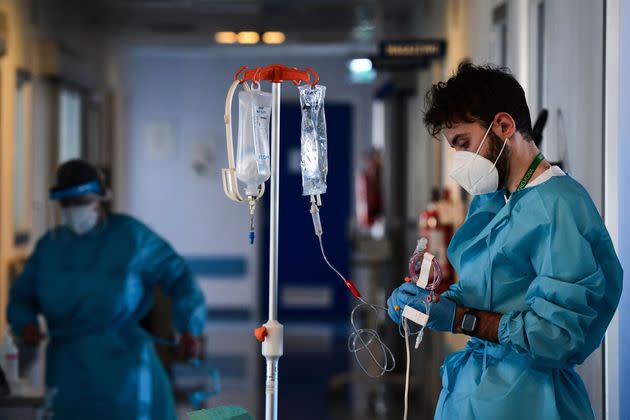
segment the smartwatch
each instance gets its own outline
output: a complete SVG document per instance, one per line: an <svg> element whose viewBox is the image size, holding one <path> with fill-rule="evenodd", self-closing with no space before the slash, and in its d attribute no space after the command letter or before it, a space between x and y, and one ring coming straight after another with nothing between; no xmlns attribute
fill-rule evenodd
<svg viewBox="0 0 630 420"><path fill-rule="evenodd" d="M478 312L470 308L462 317L461 328L462 332L467 335L472 335L476 330L478 326L479 321Z"/></svg>

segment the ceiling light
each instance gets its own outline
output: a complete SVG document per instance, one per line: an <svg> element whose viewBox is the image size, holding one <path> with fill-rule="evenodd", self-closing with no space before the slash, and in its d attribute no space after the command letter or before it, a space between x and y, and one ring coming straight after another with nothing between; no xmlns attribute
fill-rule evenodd
<svg viewBox="0 0 630 420"><path fill-rule="evenodd" d="M371 60L367 58L357 58L359 59L354 59L349 62L348 65L350 80L353 83L370 83L374 81L376 77L376 72L373 67L373 64Z"/></svg>
<svg viewBox="0 0 630 420"><path fill-rule="evenodd" d="M349 70L353 73L366 73L372 71L372 60L365 58L358 59L354 59L350 61L349 66Z"/></svg>
<svg viewBox="0 0 630 420"><path fill-rule="evenodd" d="M217 43L222 44L232 44L237 42L237 35L235 32L223 31L221 32L216 32L214 38Z"/></svg>
<svg viewBox="0 0 630 420"><path fill-rule="evenodd" d="M260 35L256 32L250 31L245 31L243 32L239 32L238 35L238 42L241 44L254 44L258 43L260 39Z"/></svg>
<svg viewBox="0 0 630 420"><path fill-rule="evenodd" d="M270 32L266 32L264 33L262 38L264 43L269 44L282 44L286 39L284 32L270 31Z"/></svg>

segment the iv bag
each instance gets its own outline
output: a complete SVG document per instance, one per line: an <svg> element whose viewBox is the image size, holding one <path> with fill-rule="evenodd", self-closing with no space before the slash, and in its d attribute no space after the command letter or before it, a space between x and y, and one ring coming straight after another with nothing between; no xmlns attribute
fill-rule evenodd
<svg viewBox="0 0 630 420"><path fill-rule="evenodd" d="M302 116L301 131L301 163L303 195L311 195L324 194L326 190L326 178L328 170L327 153L327 139L325 115L324 108L325 86L318 85L314 86L306 85L299 87Z"/></svg>
<svg viewBox="0 0 630 420"><path fill-rule="evenodd" d="M271 108L272 97L270 93L254 90L249 91L243 91L239 93L239 119L237 153L236 172L237 179L246 184L246 195L255 197L258 193L258 187L271 177L269 143Z"/></svg>

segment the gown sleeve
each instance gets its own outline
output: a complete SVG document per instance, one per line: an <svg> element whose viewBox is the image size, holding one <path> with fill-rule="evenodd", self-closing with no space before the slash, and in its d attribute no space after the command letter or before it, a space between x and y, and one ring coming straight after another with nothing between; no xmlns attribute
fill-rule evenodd
<svg viewBox="0 0 630 420"><path fill-rule="evenodd" d="M546 220L539 224L536 233L537 242L531 256L532 265L537 274L528 288L525 299L527 310L509 312L502 316L499 327L499 343L512 345L517 351L529 353L536 358L542 358L558 362L580 363L600 344L607 326L616 308L621 290L621 269L608 234L596 210L568 200L559 200L547 208L541 207ZM617 267L617 269L604 271L603 267Z"/></svg>
<svg viewBox="0 0 630 420"><path fill-rule="evenodd" d="M17 278L10 289L9 302L7 312L8 321L12 328L14 334L21 336L26 325L32 323L37 323L37 316L40 311L36 290L36 279L40 245L38 244L33 253L29 258L22 272Z"/></svg>
<svg viewBox="0 0 630 420"><path fill-rule="evenodd" d="M462 306L462 298L461 300L462 294L461 286L458 282L451 285L450 285L449 289L444 292L439 296L442 297L448 298L452 300L457 304Z"/></svg>
<svg viewBox="0 0 630 420"><path fill-rule="evenodd" d="M143 239L140 251L142 255L141 261L144 268L146 281L149 286L160 285L165 294L171 298L173 303L173 321L176 328L181 332L189 332L195 335L201 334L207 317L207 309L204 297L190 268L183 258L176 253L170 244L147 228L142 226L142 235Z"/></svg>

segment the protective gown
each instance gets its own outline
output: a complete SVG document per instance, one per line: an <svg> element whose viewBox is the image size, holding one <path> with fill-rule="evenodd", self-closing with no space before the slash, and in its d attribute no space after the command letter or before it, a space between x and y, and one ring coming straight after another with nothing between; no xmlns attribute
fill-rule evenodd
<svg viewBox="0 0 630 420"><path fill-rule="evenodd" d="M593 413L584 384L574 368L585 360L600 344L620 298L623 273L609 236L600 216L585 189L569 176L557 176L539 185L513 193L507 204L504 198L505 190L476 197L472 202L465 222L455 235L448 250L450 260L461 279L443 295L454 299L459 305L503 314L499 328L499 345L472 337L464 349L447 356L441 369L443 387L436 410L435 419L594 419Z"/></svg>
<svg viewBox="0 0 630 420"><path fill-rule="evenodd" d="M11 289L8 318L15 332L19 334L27 323L35 322L38 312L46 318L51 339L47 348L46 385L57 390L53 403L54 419L172 420L176 417L171 388L165 371L155 352L152 337L139 326L139 321L151 310L153 286L159 284L164 292L172 298L174 325L179 331L200 334L206 319L205 301L187 265L166 242L137 220L123 215L112 215L86 234L79 237L65 227L60 227L46 234L38 243L23 272Z"/></svg>

